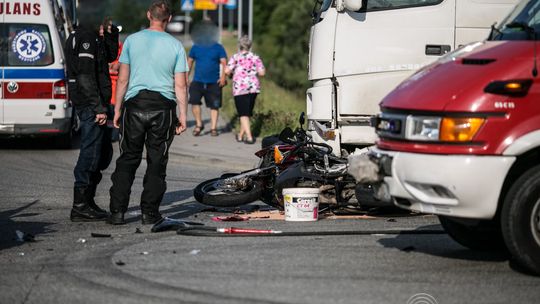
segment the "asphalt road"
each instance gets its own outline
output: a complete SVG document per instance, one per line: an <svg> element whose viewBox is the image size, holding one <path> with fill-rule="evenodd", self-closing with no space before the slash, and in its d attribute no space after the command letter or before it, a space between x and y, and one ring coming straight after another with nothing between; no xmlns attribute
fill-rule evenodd
<svg viewBox="0 0 540 304"><path fill-rule="evenodd" d="M0 143L0 303L351 303L538 303L540 298L540 278L529 276L516 269L503 253L478 253L463 248L444 234L416 235L397 235L387 234L365 235L237 238L180 236L173 231L150 233L150 226L141 226L137 199L140 195L144 164L138 171L128 215L129 225L112 227L103 223L71 223L68 219L72 195L72 171L78 150L49 150L47 141L17 142ZM163 200L162 212L169 217L200 222L213 226L228 227L231 223L216 223L211 221L212 216L229 214L230 210L210 210L194 201L191 190L199 182L239 168L239 162L225 162L226 155L216 150L206 162L203 155L188 158L186 151L204 146L211 136L200 138L196 144L190 135L179 139L172 152L168 173L168 190ZM234 226L289 231L371 230L392 229L404 230L441 229L434 216L395 217L382 216L372 219L327 219L309 223L263 220L234 223ZM222 134L216 144L225 149L239 149L244 166L254 162L247 148L233 142L231 134ZM112 166L105 173L97 200L102 207L107 205ZM20 242L15 239L17 230L35 235L35 242ZM91 238L91 232L111 234L110 238ZM424 297L416 294L429 294L436 302Z"/></svg>

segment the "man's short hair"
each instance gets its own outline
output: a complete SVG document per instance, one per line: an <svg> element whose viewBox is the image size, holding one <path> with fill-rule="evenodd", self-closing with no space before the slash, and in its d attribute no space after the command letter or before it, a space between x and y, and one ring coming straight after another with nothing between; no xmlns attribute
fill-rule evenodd
<svg viewBox="0 0 540 304"><path fill-rule="evenodd" d="M148 10L149 11L152 18L163 22L168 20L171 15L171 10L168 1L162 0L154 0L150 6Z"/></svg>

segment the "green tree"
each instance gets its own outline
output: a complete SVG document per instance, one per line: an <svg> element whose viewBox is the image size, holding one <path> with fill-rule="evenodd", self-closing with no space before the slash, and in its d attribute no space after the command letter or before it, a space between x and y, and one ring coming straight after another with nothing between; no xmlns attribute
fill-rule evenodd
<svg viewBox="0 0 540 304"><path fill-rule="evenodd" d="M146 26L148 22L146 16L146 12L147 8L144 2L128 0L115 0L111 2L112 17L114 21L122 26L124 32L130 33L138 31L142 27Z"/></svg>
<svg viewBox="0 0 540 304"><path fill-rule="evenodd" d="M265 61L267 66L269 77L282 87L299 92L303 92L309 85L307 78L307 69L309 42L309 36L311 24L310 14L313 4L313 0L286 1L260 0L255 2L254 10L256 23L254 25L255 30L258 35L256 39L258 46L257 50Z"/></svg>

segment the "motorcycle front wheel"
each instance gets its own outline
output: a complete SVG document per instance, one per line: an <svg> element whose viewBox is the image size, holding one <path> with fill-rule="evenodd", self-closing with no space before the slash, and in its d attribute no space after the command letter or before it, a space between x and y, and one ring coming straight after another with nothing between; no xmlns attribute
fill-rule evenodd
<svg viewBox="0 0 540 304"><path fill-rule="evenodd" d="M222 179L231 176L222 176L221 178L217 178L205 181L198 185L194 190L194 196L197 201L203 204L216 207L234 207L244 205L260 199L263 189L260 183L253 181L246 189L238 190L226 190L218 189L216 186Z"/></svg>

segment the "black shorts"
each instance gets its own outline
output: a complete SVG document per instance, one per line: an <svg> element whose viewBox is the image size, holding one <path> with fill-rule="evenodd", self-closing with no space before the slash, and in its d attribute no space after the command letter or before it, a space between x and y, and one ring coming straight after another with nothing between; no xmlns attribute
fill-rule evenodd
<svg viewBox="0 0 540 304"><path fill-rule="evenodd" d="M188 103L194 105L202 105L201 99L203 96L207 107L211 109L220 109L222 102L222 89L218 83L213 83L207 84L199 82L192 82L189 88L189 99Z"/></svg>
<svg viewBox="0 0 540 304"><path fill-rule="evenodd" d="M255 103L255 100L258 94L256 93L252 93L250 94L249 94L234 96L235 103L237 111L239 116L252 116Z"/></svg>

